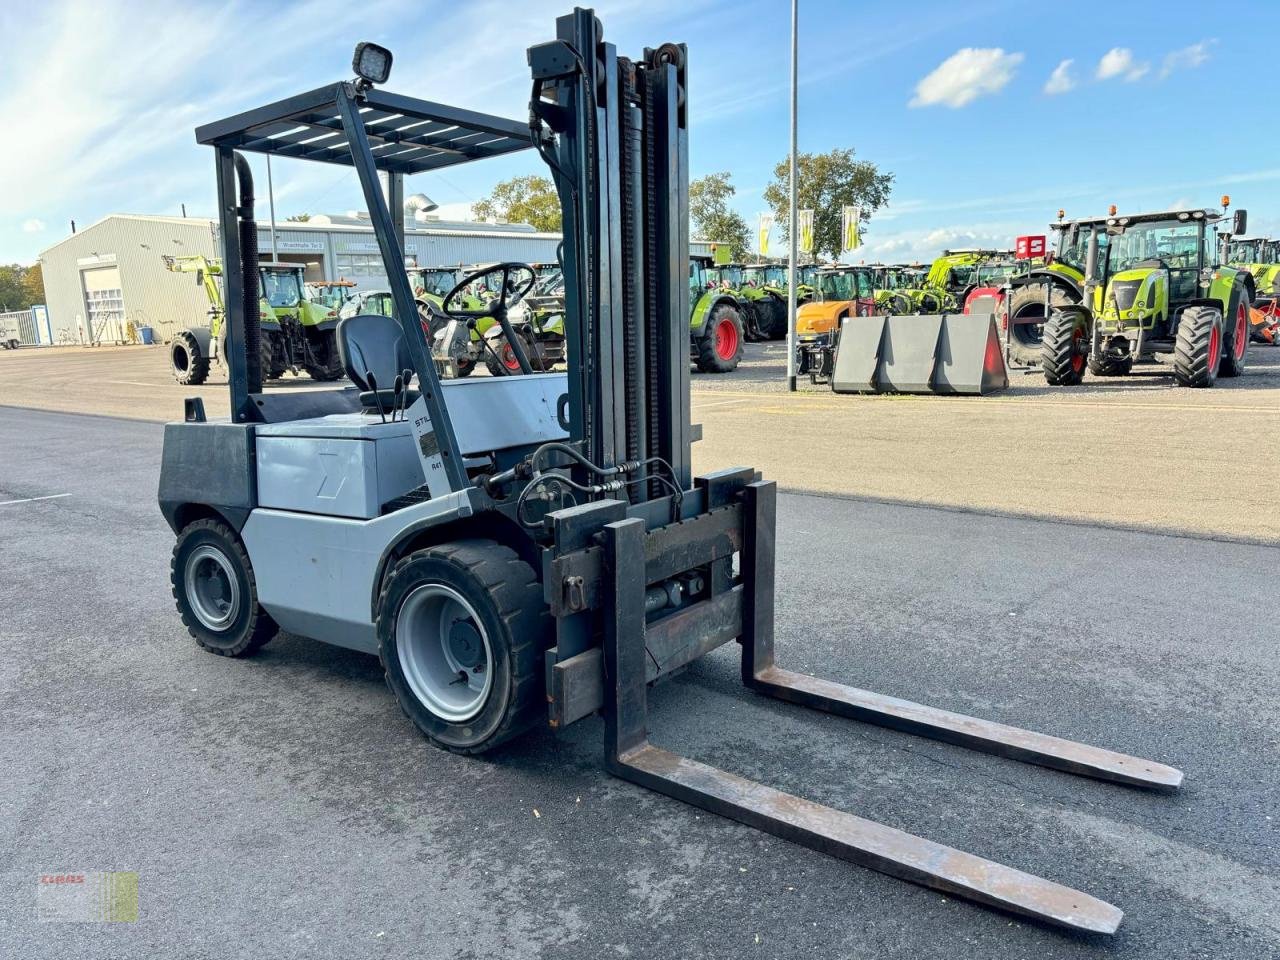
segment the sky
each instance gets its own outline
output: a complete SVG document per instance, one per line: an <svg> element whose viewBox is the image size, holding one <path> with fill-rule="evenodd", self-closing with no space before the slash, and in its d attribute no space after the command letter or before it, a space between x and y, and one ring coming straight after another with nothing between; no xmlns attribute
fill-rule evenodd
<svg viewBox="0 0 1280 960"><path fill-rule="evenodd" d="M1071 216L1175 206L1214 206L1224 192L1250 211L1250 233L1280 233L1280 156L1262 67L1275 59L1271 31L1241 27L1274 19L1275 0L1233 2L1229 18L1204 0L1074 0L1066 6L1010 0L884 2L880 0L800 0L799 142L802 152L847 147L896 176L890 204L874 215L855 260L927 260L946 247L1009 246L1019 234L1042 233L1061 207ZM388 90L524 120L530 91L524 48L554 36L554 17L570 10L572 0L336 0L151 3L128 0L49 0L0 5L0 31L11 54L0 61L0 262L30 263L70 230L114 213L213 215L213 151L194 144L194 126L349 76L351 50L358 39L387 44L396 55ZM728 171L737 189L733 205L753 224L766 207L760 195L789 148L790 2L778 0L601 0L596 6L608 40L633 58L667 40L690 46L690 175ZM294 161L273 162L277 215L345 212L363 207L351 169ZM535 154L528 152L409 178L405 193L423 192L440 204L442 216L464 218L501 178L545 171ZM252 158L259 182L266 183L262 157Z"/></svg>

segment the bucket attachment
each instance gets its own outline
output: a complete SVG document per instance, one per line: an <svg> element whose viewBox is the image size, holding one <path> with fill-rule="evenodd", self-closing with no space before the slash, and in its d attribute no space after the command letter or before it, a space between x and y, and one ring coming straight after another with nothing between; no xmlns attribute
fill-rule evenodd
<svg viewBox="0 0 1280 960"><path fill-rule="evenodd" d="M1065 886L746 779L650 744L647 732L647 695L652 683L735 637L742 646L742 681L753 690L791 703L1065 771L1139 787L1173 791L1182 783L1182 772L1162 764L901 700L781 669L773 662L776 484L757 481L750 470L724 471L696 481L704 512L675 524L654 526L612 501L567 510L557 516L559 550L544 564L545 588L561 613L596 611L604 644L560 659L555 648L548 653L552 726L604 709L606 766L613 774L666 795L817 850L899 878L1062 927L1098 933L1114 933L1123 915L1117 907ZM686 575L692 563L711 571L705 596L662 617L646 613L646 597L661 578ZM600 535L584 539L578 533L588 513L605 520ZM739 561L737 577L727 565L736 552ZM561 645L573 635L563 630Z"/></svg>
<svg viewBox="0 0 1280 960"><path fill-rule="evenodd" d="M899 315L844 318L831 379L832 390L839 393L886 393L982 395L1008 388L1008 375L993 317L990 313L950 314L929 315Z"/></svg>

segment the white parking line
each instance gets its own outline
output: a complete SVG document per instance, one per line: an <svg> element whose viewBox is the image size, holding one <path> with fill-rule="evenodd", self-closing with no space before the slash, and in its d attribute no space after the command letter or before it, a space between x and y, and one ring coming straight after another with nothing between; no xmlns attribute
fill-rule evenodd
<svg viewBox="0 0 1280 960"><path fill-rule="evenodd" d="M0 506L14 505L33 502L55 499L68 497L72 495L71 493L64 493L60 494L52 495L6 501L0 501Z"/></svg>
<svg viewBox="0 0 1280 960"><path fill-rule="evenodd" d="M127 381L105 380L99 382L115 385L131 385L143 387L151 387L156 385L152 383L133 381Z"/></svg>

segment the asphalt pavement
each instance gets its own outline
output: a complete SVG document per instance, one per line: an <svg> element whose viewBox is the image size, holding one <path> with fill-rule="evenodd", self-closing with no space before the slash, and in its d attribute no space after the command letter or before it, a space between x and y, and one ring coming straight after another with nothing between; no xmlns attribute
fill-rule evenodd
<svg viewBox="0 0 1280 960"><path fill-rule="evenodd" d="M802 795L1074 886L1121 906L1127 917L1114 939L1074 935L957 900L812 852L611 778L600 768L602 722L592 717L555 736L540 732L479 760L431 749L398 710L375 658L284 635L250 660L228 660L201 652L183 631L169 595L168 560L173 538L154 503L162 429L157 423L0 408L0 771L0 957L24 958L204 957L637 958L1260 958L1280 956L1280 766L1278 547L884 503L784 494L779 501L778 642L780 665L934 705L1123 750L1182 767L1187 785L1172 797L1099 783L825 715L752 695L739 685L734 648L721 649L651 695L651 733L656 744ZM141 913L137 923L52 924L36 922L36 885L41 872L136 870Z"/></svg>

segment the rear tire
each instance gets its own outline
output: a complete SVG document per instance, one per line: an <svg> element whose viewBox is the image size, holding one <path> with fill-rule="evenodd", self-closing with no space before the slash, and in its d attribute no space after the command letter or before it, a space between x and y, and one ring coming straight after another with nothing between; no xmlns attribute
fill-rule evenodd
<svg viewBox="0 0 1280 960"><path fill-rule="evenodd" d="M758 328L764 340L775 341L783 339L787 336L787 308L784 302L779 298L769 295L757 302Z"/></svg>
<svg viewBox="0 0 1280 960"><path fill-rule="evenodd" d="M318 332L313 341L309 344L311 356L315 362L304 366L304 370L314 381L329 382L341 379L345 373L341 357L338 350L336 328Z"/></svg>
<svg viewBox="0 0 1280 960"><path fill-rule="evenodd" d="M489 345L497 356L497 360L489 350L484 351L486 368L492 376L522 375L518 360L504 334L489 340ZM530 361L531 368L536 371L539 369L533 350L528 339L518 331L515 335L520 338L521 345Z"/></svg>
<svg viewBox="0 0 1280 960"><path fill-rule="evenodd" d="M1044 322L1015 324L1015 318L1046 317L1044 289L1042 285L1031 284L1017 288L1009 298L1006 305L1006 337L1008 341L1010 358L1016 363L1028 366L1034 366L1040 363ZM1070 297L1061 287L1054 286L1050 294L1050 311L1080 302Z"/></svg>
<svg viewBox="0 0 1280 960"><path fill-rule="evenodd" d="M175 336L170 347L171 366L176 382L186 385L201 385L207 380L211 361L202 352L194 335L184 331Z"/></svg>
<svg viewBox="0 0 1280 960"><path fill-rule="evenodd" d="M387 681L405 713L433 744L457 754L482 753L535 727L546 715L542 657L551 640L551 620L533 569L510 549L490 540L459 540L417 551L400 560L384 579L375 626Z"/></svg>
<svg viewBox="0 0 1280 960"><path fill-rule="evenodd" d="M1218 375L1225 378L1241 376L1245 372L1251 330L1250 315L1249 311L1251 304L1247 291L1242 289L1234 299L1233 314L1230 318L1224 318L1223 355L1219 368Z"/></svg>
<svg viewBox="0 0 1280 960"><path fill-rule="evenodd" d="M220 656L241 657L255 653L278 632L278 626L258 603L256 581L249 557L236 533L220 520L206 519L191 523L180 532L174 547L171 562L171 585L177 608L184 624L199 646Z"/></svg>
<svg viewBox="0 0 1280 960"><path fill-rule="evenodd" d="M1179 384L1186 387L1201 388L1214 386L1222 359L1222 314L1217 308L1205 306L1191 306L1182 311L1177 330L1174 357L1174 373Z"/></svg>
<svg viewBox="0 0 1280 960"><path fill-rule="evenodd" d="M1043 335L1040 358L1046 381L1050 386L1071 386L1080 384L1083 379L1090 343L1087 319L1081 311L1067 309L1053 311L1043 326Z"/></svg>
<svg viewBox="0 0 1280 960"><path fill-rule="evenodd" d="M697 367L702 373L726 373L736 369L742 357L744 336L742 321L737 309L730 305L722 303L713 309L707 321L703 336L698 343Z"/></svg>

